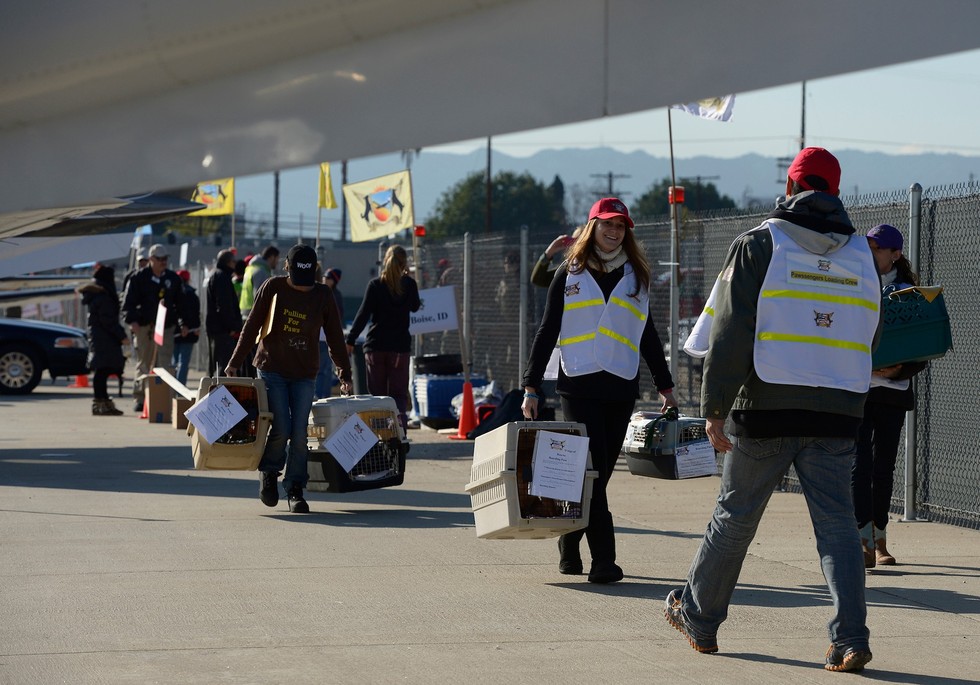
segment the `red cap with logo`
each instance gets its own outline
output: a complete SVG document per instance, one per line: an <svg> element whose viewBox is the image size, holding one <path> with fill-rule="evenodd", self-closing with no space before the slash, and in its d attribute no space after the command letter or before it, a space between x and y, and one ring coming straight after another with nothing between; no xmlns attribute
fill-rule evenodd
<svg viewBox="0 0 980 685"><path fill-rule="evenodd" d="M589 215L589 219L610 219L616 217L622 218L626 223L629 228L634 228L634 223L630 217L628 209L622 201L617 198L611 197L598 200L592 207Z"/></svg>
<svg viewBox="0 0 980 685"><path fill-rule="evenodd" d="M798 153L788 170L788 177L805 190L812 190L824 192L838 196L841 172L838 160L828 150L817 147L806 147Z"/></svg>

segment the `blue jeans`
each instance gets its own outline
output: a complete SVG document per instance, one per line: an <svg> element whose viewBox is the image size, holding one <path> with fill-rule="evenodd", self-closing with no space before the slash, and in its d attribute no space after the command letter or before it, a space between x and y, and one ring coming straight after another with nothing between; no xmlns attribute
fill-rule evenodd
<svg viewBox="0 0 980 685"><path fill-rule="evenodd" d="M287 495L292 487L305 488L308 480L308 469L307 424L313 401L314 379L288 379L278 374L259 370L259 375L266 385L269 407L273 415L272 425L258 471L280 473L285 469L282 485Z"/></svg>
<svg viewBox="0 0 980 685"><path fill-rule="evenodd" d="M172 363L176 371L176 377L181 383L186 385L190 358L193 350L194 342L175 342L174 346Z"/></svg>
<svg viewBox="0 0 980 685"><path fill-rule="evenodd" d="M834 615L828 625L830 639L834 646L868 648L869 632L866 626L865 573L858 531L854 521L850 476L855 453L855 439L791 437L766 439L733 438L734 449L725 456L720 492L717 504L691 568L681 598L683 616L696 637L713 638L724 619L746 554L771 495L791 464L795 467L808 506L822 568L834 606Z"/></svg>
<svg viewBox="0 0 980 685"><path fill-rule="evenodd" d="M315 381L315 398L320 399L330 397L333 384L333 366L332 361L329 355L329 349L327 343L321 340L319 343L319 369Z"/></svg>

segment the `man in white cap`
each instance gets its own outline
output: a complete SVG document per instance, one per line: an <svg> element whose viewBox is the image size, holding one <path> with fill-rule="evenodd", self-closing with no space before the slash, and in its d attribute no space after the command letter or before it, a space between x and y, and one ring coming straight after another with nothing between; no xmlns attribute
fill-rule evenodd
<svg viewBox="0 0 980 685"><path fill-rule="evenodd" d="M134 411L142 412L144 399L142 377L148 374L154 365L170 367L173 355L175 326L184 324L180 318L183 295L183 283L179 276L168 268L169 254L162 244L153 244L148 251L149 264L130 279L124 295L122 310L125 322L131 327L136 343L137 369L134 384ZM163 342L159 345L153 340L158 310L161 303L166 307L166 320L163 331Z"/></svg>

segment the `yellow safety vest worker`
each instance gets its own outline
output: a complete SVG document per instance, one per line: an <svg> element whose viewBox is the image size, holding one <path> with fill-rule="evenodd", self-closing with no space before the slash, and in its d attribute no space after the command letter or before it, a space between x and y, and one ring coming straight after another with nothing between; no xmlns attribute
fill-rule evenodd
<svg viewBox="0 0 980 685"><path fill-rule="evenodd" d="M604 370L625 379L632 379L637 375L639 366L639 343L649 312L649 297L646 289L637 290L636 278L631 266L627 263L624 268L624 274L613 290L607 303L600 287L586 268L580 273L568 273L565 284L563 315L559 341L562 369L567 376L579 376Z"/></svg>
<svg viewBox="0 0 980 685"><path fill-rule="evenodd" d="M253 308L255 294L253 282L253 276L260 271L266 271L268 276L271 276L271 271L266 263L263 261L257 264L249 263L245 270L241 284L241 290L239 298L239 307L242 312L248 312Z"/></svg>
<svg viewBox="0 0 980 685"><path fill-rule="evenodd" d="M767 224L773 240L773 253L758 299L754 361L755 370L760 379L769 383L832 388L862 393L868 391L871 375L871 346L879 318L880 298L879 280L873 257L864 237L852 236L844 246L832 253L814 254L801 247L778 226L779 220L769 220Z"/></svg>

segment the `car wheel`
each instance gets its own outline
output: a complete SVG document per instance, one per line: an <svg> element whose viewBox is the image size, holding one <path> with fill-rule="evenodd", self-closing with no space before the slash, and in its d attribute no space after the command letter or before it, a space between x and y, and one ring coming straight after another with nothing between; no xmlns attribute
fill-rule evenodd
<svg viewBox="0 0 980 685"><path fill-rule="evenodd" d="M14 344L0 347L0 394L28 394L41 382L42 368L36 352L25 346Z"/></svg>

